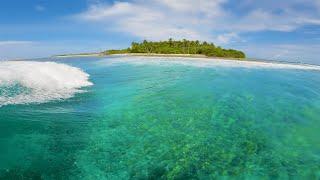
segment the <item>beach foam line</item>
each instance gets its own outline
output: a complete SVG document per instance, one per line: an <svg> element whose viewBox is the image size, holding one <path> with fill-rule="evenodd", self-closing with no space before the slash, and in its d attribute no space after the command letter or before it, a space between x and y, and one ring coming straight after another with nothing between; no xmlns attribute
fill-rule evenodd
<svg viewBox="0 0 320 180"><path fill-rule="evenodd" d="M220 67L241 68L253 68L276 69L286 69L309 70L320 70L320 66L303 64L295 64L272 62L253 61L243 60L244 61L239 60L211 58L199 58L177 57L147 57L143 56L139 57L135 56L121 56L117 57L114 57L107 60L100 61L99 63L110 66L119 64L124 63L130 63L136 65L150 65L154 64L159 65L168 65L173 64L191 66L201 67L208 68Z"/></svg>
<svg viewBox="0 0 320 180"><path fill-rule="evenodd" d="M82 92L81 88L93 85L89 80L89 75L78 68L63 64L52 62L19 61L6 61L4 62L0 62L0 107L6 105L13 104L42 103L54 100L66 99L74 96L74 94Z"/></svg>

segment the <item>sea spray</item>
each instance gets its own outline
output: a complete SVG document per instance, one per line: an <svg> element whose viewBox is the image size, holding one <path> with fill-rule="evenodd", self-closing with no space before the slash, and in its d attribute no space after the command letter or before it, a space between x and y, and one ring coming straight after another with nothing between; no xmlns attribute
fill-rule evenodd
<svg viewBox="0 0 320 180"><path fill-rule="evenodd" d="M78 68L63 64L52 62L19 61L7 61L0 63L0 107L5 105L12 104L39 103L47 102L53 100L66 99L72 97L76 93L83 92L80 88L90 86L93 84L89 81L89 75Z"/></svg>

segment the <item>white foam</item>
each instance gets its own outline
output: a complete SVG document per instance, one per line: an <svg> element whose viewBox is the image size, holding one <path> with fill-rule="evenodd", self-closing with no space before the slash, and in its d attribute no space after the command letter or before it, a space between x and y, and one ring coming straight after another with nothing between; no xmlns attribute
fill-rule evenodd
<svg viewBox="0 0 320 180"><path fill-rule="evenodd" d="M253 68L276 69L286 69L309 70L320 70L320 66L313 65L297 64L280 63L274 62L249 61L231 60L226 59L206 58L199 58L177 57L148 57L126 56L121 56L113 58L106 60L98 62L105 65L110 66L118 65L124 63L129 63L135 65L149 65L153 64L158 65L164 65L164 66L173 64L208 68L220 67L243 68Z"/></svg>
<svg viewBox="0 0 320 180"><path fill-rule="evenodd" d="M90 86L93 84L89 81L89 75L78 68L63 64L52 62L44 62L22 61L8 61L4 62L0 62L0 87L4 88L9 86L13 86L17 84L28 91L23 91L13 96L3 92L0 96L0 107L5 105L12 104L41 103L50 101L55 100L66 99L74 96L75 93L84 92L80 89L83 87Z"/></svg>

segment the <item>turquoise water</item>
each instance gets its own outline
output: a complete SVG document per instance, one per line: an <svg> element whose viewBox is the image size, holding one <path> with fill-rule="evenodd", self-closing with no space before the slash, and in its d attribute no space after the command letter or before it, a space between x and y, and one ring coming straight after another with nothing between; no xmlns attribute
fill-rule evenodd
<svg viewBox="0 0 320 180"><path fill-rule="evenodd" d="M49 84L32 74L22 81L18 75L11 84L0 77L0 107L0 157L0 179L167 179L262 178L282 179L297 178L320 179L320 71L299 66L293 68L285 65L281 66L199 62L191 59L139 58L114 57L104 59L90 58L61 59L57 61L81 69L90 76L88 80L94 85L87 84L84 74L75 70L75 75L67 81L69 68L62 71L54 63L46 66L48 71L62 74L61 78L57 75ZM78 80L78 72L83 77L79 83L69 88L64 87ZM0 65L0 73L7 65ZM33 72L32 68L22 72ZM53 89L57 85L62 88ZM20 93L24 97L18 99Z"/></svg>

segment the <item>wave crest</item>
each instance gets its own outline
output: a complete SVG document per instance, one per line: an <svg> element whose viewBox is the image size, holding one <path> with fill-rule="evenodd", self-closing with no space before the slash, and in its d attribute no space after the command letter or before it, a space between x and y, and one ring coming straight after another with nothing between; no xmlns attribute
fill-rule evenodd
<svg viewBox="0 0 320 180"><path fill-rule="evenodd" d="M17 61L7 61L5 62L0 62L0 107L5 105L12 104L40 103L73 97L75 93L83 92L80 88L93 85L89 80L89 75L78 68L63 64L52 62Z"/></svg>

